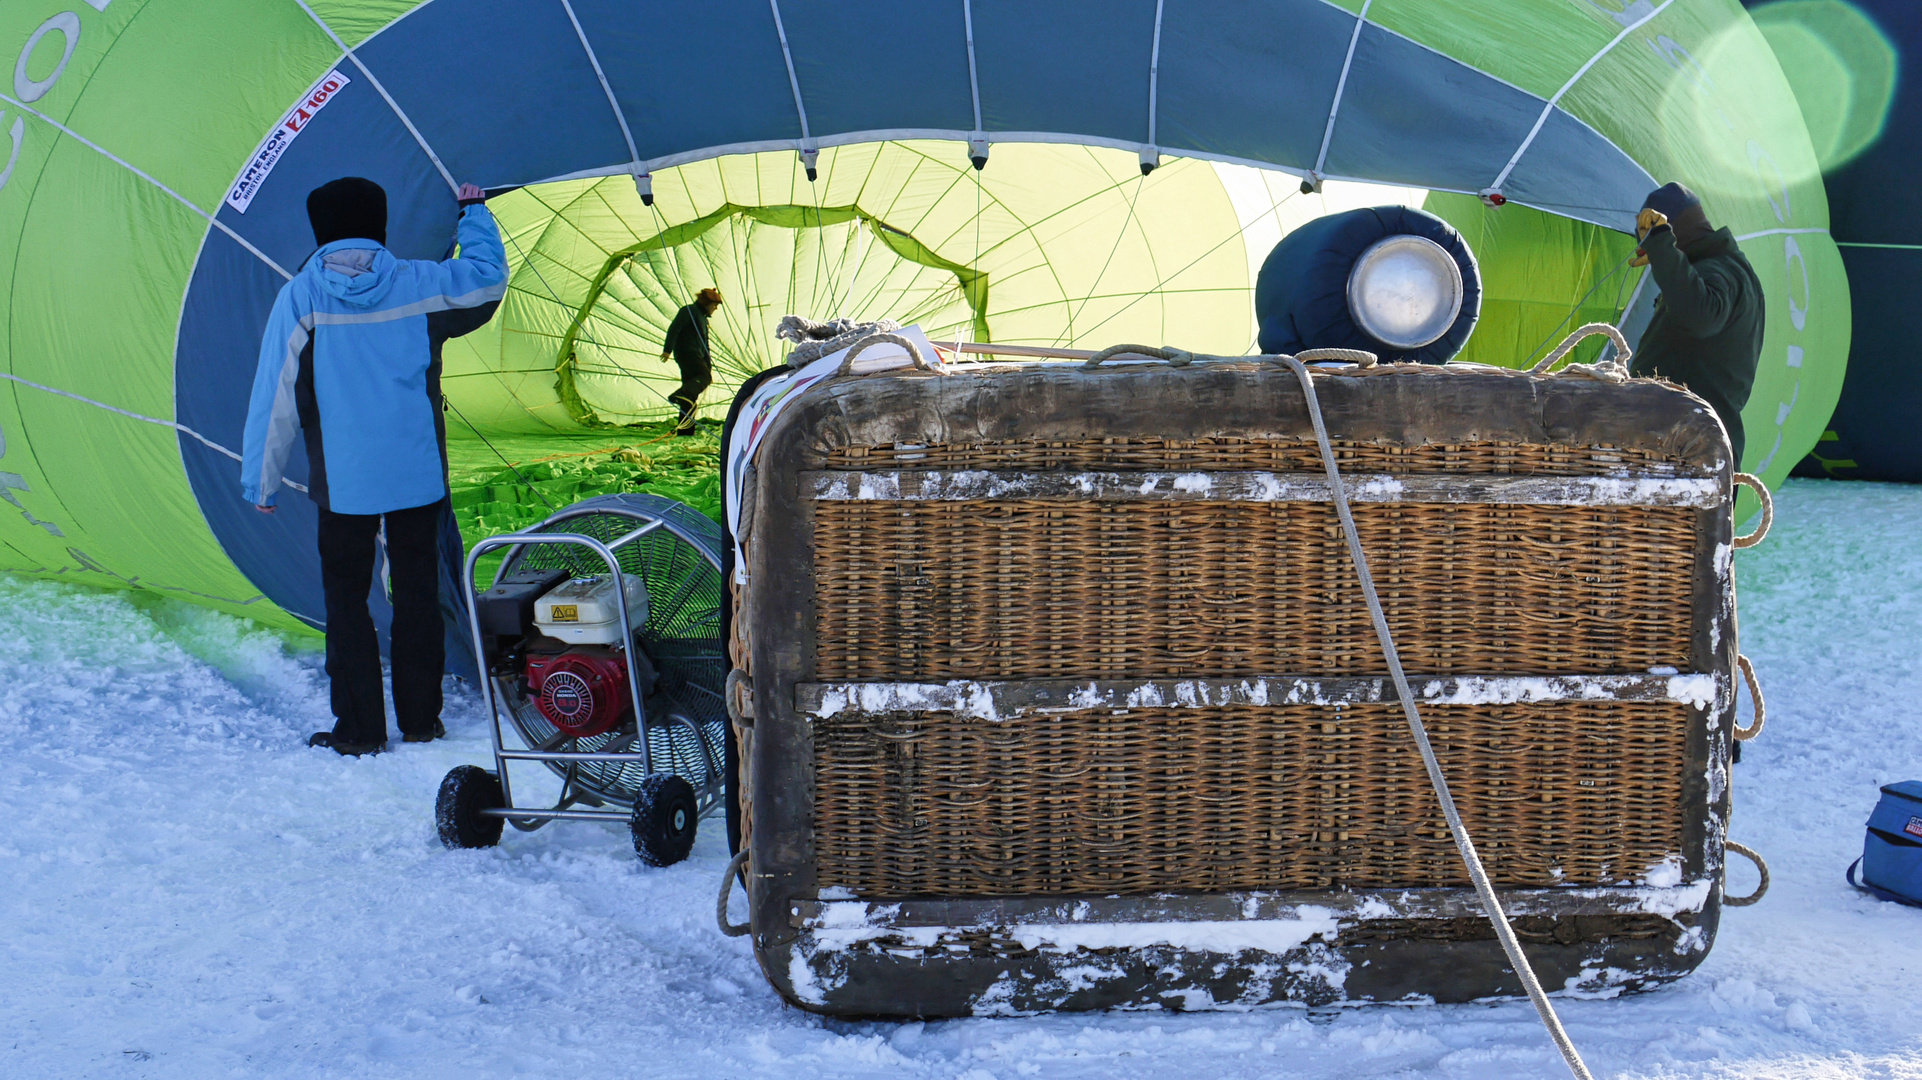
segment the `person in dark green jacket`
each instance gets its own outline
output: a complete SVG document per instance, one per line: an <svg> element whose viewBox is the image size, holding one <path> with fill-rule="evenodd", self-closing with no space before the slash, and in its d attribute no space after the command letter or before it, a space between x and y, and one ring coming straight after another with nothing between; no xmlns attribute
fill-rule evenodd
<svg viewBox="0 0 1922 1080"><path fill-rule="evenodd" d="M1725 427L1739 470L1745 443L1741 412L1750 394L1764 340L1765 310L1763 288L1729 228L1711 227L1698 198L1680 183L1669 183L1649 194L1637 222L1641 244L1634 265L1647 264L1660 293L1652 319L1642 337L1631 364L1632 376L1663 377L1680 384L1710 403Z"/></svg>
<svg viewBox="0 0 1922 1080"><path fill-rule="evenodd" d="M682 380L679 387L668 399L680 409L676 435L693 435L695 430L695 413L700 395L711 385L712 374L708 324L712 313L722 305L723 299L718 290L711 287L700 290L694 302L682 307L671 322L664 337L662 359L672 358L679 368Z"/></svg>

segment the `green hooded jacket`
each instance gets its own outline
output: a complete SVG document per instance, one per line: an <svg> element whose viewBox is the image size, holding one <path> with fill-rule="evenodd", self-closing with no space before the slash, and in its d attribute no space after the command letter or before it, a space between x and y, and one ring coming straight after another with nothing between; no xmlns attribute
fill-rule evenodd
<svg viewBox="0 0 1922 1080"><path fill-rule="evenodd" d="M1764 339L1765 307L1762 285L1728 227L1678 244L1672 229L1652 233L1643 244L1655 282L1661 290L1653 317L1634 356L1630 371L1636 376L1660 376L1681 384L1708 402L1726 426L1738 469L1745 443L1741 412L1750 395Z"/></svg>

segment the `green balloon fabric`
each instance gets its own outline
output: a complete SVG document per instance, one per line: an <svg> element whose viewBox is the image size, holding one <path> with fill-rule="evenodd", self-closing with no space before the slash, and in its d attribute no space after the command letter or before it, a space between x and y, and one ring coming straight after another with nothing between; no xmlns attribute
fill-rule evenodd
<svg viewBox="0 0 1922 1080"><path fill-rule="evenodd" d="M404 259L448 255L457 182L486 185L511 238L512 289L493 325L449 348L447 396L478 435L561 436L665 414L659 331L694 288L719 285L721 385L780 358L771 327L781 314L909 318L940 335L1089 348L1133 338L1232 353L1252 346L1251 264L1311 211L1427 198L1475 243L1492 298L1469 354L1514 365L1573 308L1612 312L1618 260L1642 194L1663 180L1684 180L1738 236L1769 292L1768 348L1746 416L1751 470L1778 481L1820 434L1839 388L1850 336L1848 286L1832 239L1816 150L1769 46L1735 0L1273 0L1165 8L1159 0L994 5L917 0L785 0L735 5L589 0L17 0L1 8L0 118L0 453L0 569L172 593L283 626L321 626L312 507L295 498L269 518L240 501L234 461L259 334L275 291L313 250L301 204L307 190L339 175L367 175L390 193L389 246ZM1653 293L1628 283L1630 317ZM634 177L652 184L655 206L642 206Z"/></svg>

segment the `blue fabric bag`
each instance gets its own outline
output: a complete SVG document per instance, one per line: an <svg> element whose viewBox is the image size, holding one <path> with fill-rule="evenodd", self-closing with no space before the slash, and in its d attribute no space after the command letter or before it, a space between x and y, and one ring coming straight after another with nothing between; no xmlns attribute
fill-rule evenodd
<svg viewBox="0 0 1922 1080"><path fill-rule="evenodd" d="M1881 787L1882 797L1868 819L1863 856L1849 867L1845 877L1851 885L1880 898L1914 906L1922 906L1922 781L1906 781ZM1861 881L1856 881L1857 866L1861 868Z"/></svg>

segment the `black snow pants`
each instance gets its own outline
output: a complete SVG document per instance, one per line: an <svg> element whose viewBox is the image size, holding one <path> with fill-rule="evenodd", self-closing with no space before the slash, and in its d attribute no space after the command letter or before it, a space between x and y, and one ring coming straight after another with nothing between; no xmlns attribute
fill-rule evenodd
<svg viewBox="0 0 1922 1080"><path fill-rule="evenodd" d="M692 426L694 411L702 394L712 383L711 363L708 359L691 357L683 358L677 355L676 362L683 380L677 390L669 396L669 401L677 405L680 409L678 426L684 428Z"/></svg>
<svg viewBox="0 0 1922 1080"><path fill-rule="evenodd" d="M377 538L384 515L394 617L391 636L391 667L396 718L403 734L431 735L441 714L445 641L438 598L439 576L438 534L447 499L432 504L375 515L350 515L320 509L318 539L327 619L326 669L331 681L331 706L337 721L332 733L337 743L383 744L387 737L379 646L368 604L377 555Z"/></svg>

